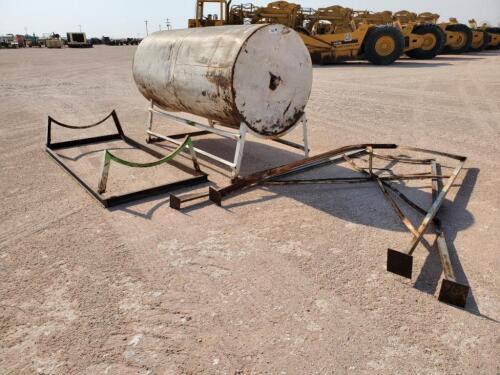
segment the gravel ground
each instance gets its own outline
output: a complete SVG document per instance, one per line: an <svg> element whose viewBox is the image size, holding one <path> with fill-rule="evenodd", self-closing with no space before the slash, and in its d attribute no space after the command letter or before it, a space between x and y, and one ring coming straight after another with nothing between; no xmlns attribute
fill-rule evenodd
<svg viewBox="0 0 500 375"><path fill-rule="evenodd" d="M203 203L182 213L169 209L167 196L105 211L43 152L47 114L67 123L82 124L94 122L116 107L127 134L143 140L147 103L135 88L130 70L134 47L101 47L90 50L0 50L1 175L0 238L0 373L5 374L234 374L500 374L500 261L498 255L500 215L500 143L500 54L494 52L442 57L426 62L404 60L390 67L377 67L362 63L315 68L313 93L308 108L313 154L344 145L366 142L391 142L443 150L468 156L467 169L442 211L448 243L459 279L472 287L465 310L437 302L441 274L431 235L426 237L430 245L416 249L414 277L411 281L385 272L386 248L402 249L411 240L375 186L356 187L302 186L259 188L227 200L224 209ZM252 138L245 150L243 174L300 158L298 152ZM230 155L233 145L207 137L199 142L223 155ZM99 154L85 161L87 173L98 166ZM424 204L430 204L429 189L415 192ZM220 167L210 177L221 181ZM288 138L300 140L298 130Z"/></svg>

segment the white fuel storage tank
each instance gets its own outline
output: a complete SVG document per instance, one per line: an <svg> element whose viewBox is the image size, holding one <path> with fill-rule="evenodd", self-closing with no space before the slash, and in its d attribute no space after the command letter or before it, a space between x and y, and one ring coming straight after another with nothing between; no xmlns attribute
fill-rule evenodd
<svg viewBox="0 0 500 375"><path fill-rule="evenodd" d="M226 126L237 128L243 123L260 136L269 137L280 136L294 127L302 115L310 95L312 83L312 66L310 56L299 35L293 30L282 25L259 24L255 25L227 26L165 31L152 34L141 42L134 57L133 72L134 79L142 95L164 110L186 112L217 121Z"/></svg>

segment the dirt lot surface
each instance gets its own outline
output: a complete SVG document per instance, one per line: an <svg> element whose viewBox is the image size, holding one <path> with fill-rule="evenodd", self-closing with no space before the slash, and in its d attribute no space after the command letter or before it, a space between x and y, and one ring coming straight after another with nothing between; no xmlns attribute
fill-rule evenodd
<svg viewBox="0 0 500 375"><path fill-rule="evenodd" d="M128 134L143 141L147 102L137 91L130 73L134 47L102 47L89 50L0 50L1 221L0 226L0 374L251 374L500 374L500 260L498 249L500 238L500 53L444 56L430 62L402 61L388 68L359 64L315 68L313 92L308 109L313 154L344 145L366 142L391 142L443 150L468 156L467 168L442 211L450 253L460 281L470 284L471 290L465 310L437 302L441 276L439 260L433 247L420 245L415 252L414 276L411 281L385 272L387 247L403 249L411 239L375 185L352 187L311 186L261 187L227 200L223 209L206 203L181 212L170 209L167 196L106 211L44 153L47 114L67 123L81 125L97 121L115 107ZM301 158L299 153L252 137L245 150L243 174ZM83 172L96 182L101 153L92 153L81 159ZM235 147L229 143L208 137L198 143L228 157ZM121 175L120 184L110 176L111 187L141 184L141 177ZM421 204L430 205L429 189L419 191ZM203 163L214 180L222 181L223 176ZM144 180L151 181L164 174L159 169ZM299 130L288 137L299 141ZM425 236L432 246L434 236Z"/></svg>

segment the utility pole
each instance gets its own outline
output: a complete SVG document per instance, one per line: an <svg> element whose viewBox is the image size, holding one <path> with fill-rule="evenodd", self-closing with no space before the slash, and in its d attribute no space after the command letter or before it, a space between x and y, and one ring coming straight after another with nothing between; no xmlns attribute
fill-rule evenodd
<svg viewBox="0 0 500 375"><path fill-rule="evenodd" d="M148 20L143 21L145 22L146 28L146 35L148 36L149 35L148 26Z"/></svg>
<svg viewBox="0 0 500 375"><path fill-rule="evenodd" d="M161 26L161 24L159 24L159 31L162 31Z"/></svg>
<svg viewBox="0 0 500 375"><path fill-rule="evenodd" d="M82 32L82 25L76 25L79 27L79 31Z"/></svg>
<svg viewBox="0 0 500 375"><path fill-rule="evenodd" d="M168 17L165 21L166 23L167 30L171 30L171 24L169 19Z"/></svg>

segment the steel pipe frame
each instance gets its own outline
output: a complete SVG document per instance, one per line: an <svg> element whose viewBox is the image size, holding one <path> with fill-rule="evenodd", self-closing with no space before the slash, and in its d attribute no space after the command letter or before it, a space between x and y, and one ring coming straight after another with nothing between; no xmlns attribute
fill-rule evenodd
<svg viewBox="0 0 500 375"><path fill-rule="evenodd" d="M437 216L439 209L444 201L448 191L454 183L464 165L466 158L461 156L441 153L428 150L414 149L420 151L425 151L461 161L450 177L437 174L440 169L434 159L424 159L418 160L400 159L402 163L431 165L431 174L422 177L431 178L432 198L432 207L428 210L424 210L406 197L397 189L384 182L381 177L371 174L378 184L385 197L400 218L402 222L413 235L413 240L405 252L388 249L387 266L388 271L410 279L412 275L413 259L412 254L431 222L434 223L436 234L436 247L440 258L444 276L438 299L444 302L463 308L465 306L470 287L457 282L451 262L440 220ZM417 230L412 224L386 190L387 186L397 194L411 207L426 216ZM375 154L368 148L370 167L374 156L390 161L399 159L391 157L385 158ZM365 174L370 174L363 169L359 168L351 159L346 158L354 169ZM443 190L441 186L443 178L449 178Z"/></svg>
<svg viewBox="0 0 500 375"><path fill-rule="evenodd" d="M208 175L198 170L188 170L192 177L185 179L154 187L123 194L106 197L101 194L76 173L60 156L56 151L63 149L120 140L132 147L139 149L159 159L166 158L162 154L143 145L125 135L115 110L102 120L94 124L86 126L73 126L61 123L49 116L48 121L46 145L45 149L48 154L94 198L102 204L106 208L112 207L122 204L157 195L171 192L175 190L208 182ZM113 134L88 138L52 143L52 123L65 128L76 130L81 130L95 127L105 122L105 121L112 117L117 133ZM197 163L193 160L196 169Z"/></svg>
<svg viewBox="0 0 500 375"><path fill-rule="evenodd" d="M413 235L412 243L405 252L388 249L387 256L387 270L398 275L411 279L413 266L413 258L412 254L432 221L436 232L436 240L435 244L440 258L444 276L439 294L439 301L463 308L465 307L470 288L469 286L457 282L446 244L446 240L441 225L441 221L437 215L449 189L455 181L463 167L466 160L465 157L454 155L437 153L435 154L450 157L461 162L450 176L443 176L439 174L440 170L439 166L434 159L425 159L418 161L407 159L400 159L401 163L416 164L426 164L431 166L431 174L423 177L431 179L432 195L432 207L427 211L423 209L410 200L397 189L384 182L382 178L370 173L377 182L385 197L403 223ZM412 224L389 194L385 187L388 187L401 197L407 204L418 212L426 215L418 230ZM375 157L391 161L399 158L387 158L374 154L373 150L368 149L370 169L372 160ZM346 157L354 169L365 174L369 174L364 169L360 168L350 159ZM445 188L441 187L443 178L448 178Z"/></svg>
<svg viewBox="0 0 500 375"><path fill-rule="evenodd" d="M387 270L411 279L413 260L412 254L430 224L434 223L437 237L436 243L445 277L441 285L439 300L460 307L465 307L467 297L470 287L457 282L450 259L440 221L436 216L445 199L448 192L466 163L466 157L435 151L405 146L389 145L359 145L348 146L297 162L257 173L220 189L210 188L209 193L210 200L220 206L223 198L240 190L260 184L285 185L294 184L312 184L363 183L369 181L375 181L386 198L407 228L413 235L413 239L405 252L388 249ZM329 163L334 163L341 159L347 160L355 170L368 176L364 178L339 178L302 180L277 180L277 178L297 173ZM386 181L400 179L432 179L433 201L430 210L425 210L413 202L401 192ZM431 173L424 175L397 176L389 178L382 177L373 173L373 157L405 163L431 165ZM387 157L375 154L373 149L393 149L397 148L432 154L458 160L459 164L450 176L439 175L435 159L416 159ZM388 193L387 187L395 193L412 208L425 216L417 230ZM359 168L350 157L358 156L369 154L369 168ZM206 194L200 194L195 196L186 197L185 202L206 196ZM439 186L439 182L445 178L449 179L442 190ZM179 209L183 199L174 202L174 208Z"/></svg>
<svg viewBox="0 0 500 375"><path fill-rule="evenodd" d="M426 213L425 216L413 237L410 243L405 250L401 251L390 249L388 249L387 258L387 270L407 278L411 279L412 275L413 262L413 258L412 254L421 240L427 229L434 219L442 205L450 189L453 185L464 165L465 160L460 162L458 166L454 170L443 189L437 195L430 208Z"/></svg>
<svg viewBox="0 0 500 375"><path fill-rule="evenodd" d="M432 205L427 212L404 196L397 189L391 188L395 191L402 197L404 201L417 211L424 214L425 216L417 231L413 226L386 191L380 178L376 176L376 180L385 196L405 225L414 236L411 243L404 252L388 249L387 266L387 270L404 277L411 278L412 274L413 260L412 254L420 241L431 222L435 225L436 239L435 243L440 259L444 276L439 295L439 301L447 303L463 308L466 306L466 302L470 287L457 282L449 254L443 230L441 221L437 216L440 209L449 190L456 180L466 161L466 158L461 156L434 152L434 154L449 157L459 161L459 165L454 170L451 176L439 176L440 168L434 159L429 159L419 160L420 164L431 164L431 174L427 177L431 178L432 200ZM373 157L376 157L372 150L368 149L370 156L370 166ZM442 186L442 178L448 178L447 182L444 188ZM400 161L404 163L413 163L409 159ZM413 149L420 151L429 151L431 150Z"/></svg>
<svg viewBox="0 0 500 375"><path fill-rule="evenodd" d="M178 139L187 136L193 137L201 135L213 134L236 141L236 148L233 160L229 161L196 147L193 148L198 154L203 155L224 165L230 168L232 173L231 175L233 182L240 174L246 138L248 132L252 133L259 138L264 138L250 129L245 124L241 122L238 133L221 129L215 127L216 123L208 119L209 126L173 114L162 110L155 109L155 105L152 100L148 109L147 143L153 142L152 137L164 140L179 145L180 143ZM173 135L164 135L153 131L153 115L156 114L162 116L179 123L200 129L202 131ZM300 123L303 128L303 146L280 138L269 138L273 141L304 151L306 159L309 155L309 148L307 119L305 114L296 122L298 123L281 136L283 136L294 130Z"/></svg>

